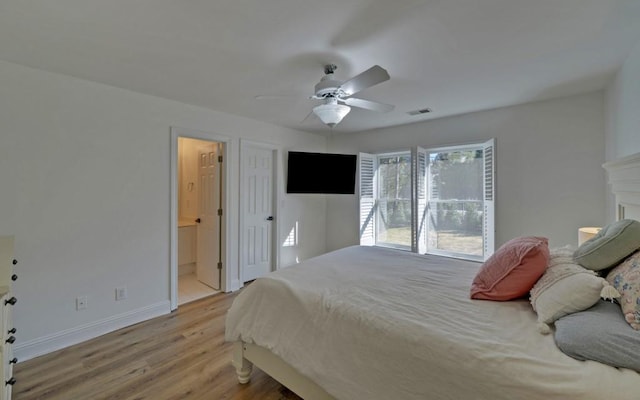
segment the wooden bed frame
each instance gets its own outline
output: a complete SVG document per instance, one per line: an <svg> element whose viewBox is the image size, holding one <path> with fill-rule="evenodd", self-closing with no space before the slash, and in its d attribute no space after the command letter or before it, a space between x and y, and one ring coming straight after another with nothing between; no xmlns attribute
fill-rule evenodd
<svg viewBox="0 0 640 400"><path fill-rule="evenodd" d="M264 348L250 343L236 342L235 344L232 363L235 368L240 384L249 383L253 365L256 366L305 400L336 400L314 382L301 374L275 354ZM640 220L640 153L602 164L608 174L608 182L611 186L617 208L617 219L633 219Z"/></svg>

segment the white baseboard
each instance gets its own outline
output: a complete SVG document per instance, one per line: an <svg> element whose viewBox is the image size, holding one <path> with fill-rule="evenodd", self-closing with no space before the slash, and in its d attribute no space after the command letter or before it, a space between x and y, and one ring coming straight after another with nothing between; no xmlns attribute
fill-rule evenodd
<svg viewBox="0 0 640 400"><path fill-rule="evenodd" d="M17 344L14 348L14 354L20 362L28 360L66 347L80 343L119 329L153 318L170 313L170 301L164 301L152 305L134 310L118 315L45 336L22 343Z"/></svg>
<svg viewBox="0 0 640 400"><path fill-rule="evenodd" d="M178 266L178 274L179 276L196 273L196 264L194 263L188 263L186 264L182 264Z"/></svg>

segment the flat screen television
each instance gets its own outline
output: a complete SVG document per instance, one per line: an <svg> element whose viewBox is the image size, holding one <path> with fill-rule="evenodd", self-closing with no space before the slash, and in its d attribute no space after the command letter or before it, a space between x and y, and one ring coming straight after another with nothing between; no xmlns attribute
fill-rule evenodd
<svg viewBox="0 0 640 400"><path fill-rule="evenodd" d="M288 156L287 167L287 193L345 194L355 194L357 155L349 154L315 153L289 151Z"/></svg>

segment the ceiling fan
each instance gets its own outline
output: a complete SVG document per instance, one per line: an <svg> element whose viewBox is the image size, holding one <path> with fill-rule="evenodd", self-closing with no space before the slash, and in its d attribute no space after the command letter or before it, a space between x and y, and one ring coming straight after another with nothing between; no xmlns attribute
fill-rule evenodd
<svg viewBox="0 0 640 400"><path fill-rule="evenodd" d="M368 100L352 97L355 94L365 89L391 79L388 72L380 66L376 65L361 73L343 82L339 81L334 78L334 73L337 68L336 64L327 64L324 69L325 74L315 86L315 93L310 98L323 100L323 104L314 107L312 112L324 123L329 126L333 127L340 122L351 110L350 106L356 107L379 112L388 112L394 109L394 106Z"/></svg>

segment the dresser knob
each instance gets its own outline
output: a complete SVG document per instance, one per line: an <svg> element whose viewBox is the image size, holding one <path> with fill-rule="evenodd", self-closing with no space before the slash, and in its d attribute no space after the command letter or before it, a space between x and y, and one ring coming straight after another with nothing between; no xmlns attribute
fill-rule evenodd
<svg viewBox="0 0 640 400"><path fill-rule="evenodd" d="M13 264L14 265L15 265L19 262L15 259L14 258L12 262Z"/></svg>
<svg viewBox="0 0 640 400"><path fill-rule="evenodd" d="M16 383L16 379L13 377L12 377L7 381L5 381L5 385L14 385Z"/></svg>
<svg viewBox="0 0 640 400"><path fill-rule="evenodd" d="M4 342L12 344L15 342L16 339L15 336L11 336Z"/></svg>
<svg viewBox="0 0 640 400"><path fill-rule="evenodd" d="M18 331L17 330L15 327L7 331L8 334L14 334Z"/></svg>
<svg viewBox="0 0 640 400"><path fill-rule="evenodd" d="M14 358L9 361L9 364L17 364L18 360L15 356Z"/></svg>
<svg viewBox="0 0 640 400"><path fill-rule="evenodd" d="M5 301L5 305L9 304L14 305L15 305L17 301L16 297L11 297L10 299L6 300Z"/></svg>
<svg viewBox="0 0 640 400"><path fill-rule="evenodd" d="M13 281L16 281L18 278L19 277L15 274L14 273L11 277L12 282Z"/></svg>

